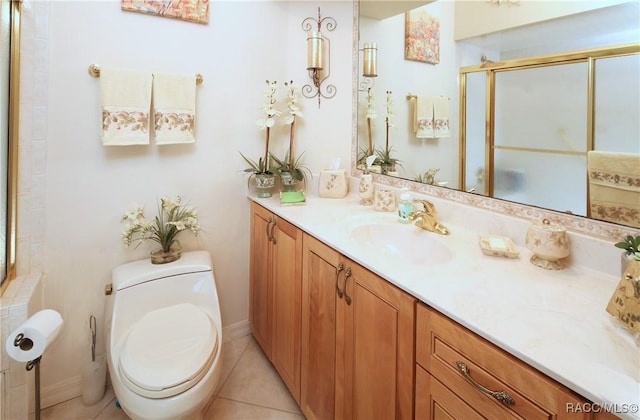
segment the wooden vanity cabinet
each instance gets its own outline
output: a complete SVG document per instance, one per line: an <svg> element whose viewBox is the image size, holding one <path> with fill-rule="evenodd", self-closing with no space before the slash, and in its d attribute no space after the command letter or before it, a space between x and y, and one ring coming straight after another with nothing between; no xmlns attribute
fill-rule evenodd
<svg viewBox="0 0 640 420"><path fill-rule="evenodd" d="M567 407L587 402L566 388L443 315L419 303L416 312L416 419L460 419L489 418L512 419L590 419L590 414L568 412ZM513 403L503 402L481 390L482 386L486 391L503 392L509 395L501 398L506 401L512 397ZM458 363L466 365L466 375L462 370Z"/></svg>
<svg viewBox="0 0 640 420"><path fill-rule="evenodd" d="M255 339L274 366L296 401L300 403L300 348L301 314L302 232L293 225L275 215L252 201L251 206L250 261L250 329Z"/></svg>
<svg viewBox="0 0 640 420"><path fill-rule="evenodd" d="M307 419L411 419L413 415L415 299L306 233L303 240L301 379L301 408Z"/></svg>

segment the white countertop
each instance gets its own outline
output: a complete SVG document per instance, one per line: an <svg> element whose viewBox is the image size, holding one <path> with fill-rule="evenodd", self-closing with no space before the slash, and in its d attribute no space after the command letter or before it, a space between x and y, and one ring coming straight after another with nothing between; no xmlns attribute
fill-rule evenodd
<svg viewBox="0 0 640 420"><path fill-rule="evenodd" d="M620 279L580 267L572 267L559 271L544 270L529 263L531 253L526 247L518 246L520 256L517 260L483 255L477 237L480 232L463 228L446 219L439 220L452 231L450 236L444 236L422 230L412 224L399 223L396 213L382 213L360 205L357 195L351 194L343 199L328 199L308 195L305 206L282 206L277 198L250 198L360 264L518 358L595 403L614 408L618 416L629 419L640 419L640 350L636 345L631 334L606 312L605 308ZM401 235L425 235L424 244L400 252L394 247L370 246L353 238L352 228L370 220L386 225L386 232L397 232ZM433 241L438 241L452 252L449 259L445 253L436 257L436 263L422 263L421 254L426 262L432 256Z"/></svg>

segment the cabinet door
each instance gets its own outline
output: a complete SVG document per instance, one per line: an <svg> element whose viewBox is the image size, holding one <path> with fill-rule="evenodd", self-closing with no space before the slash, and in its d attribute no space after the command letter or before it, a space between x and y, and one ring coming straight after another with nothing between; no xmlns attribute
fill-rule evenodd
<svg viewBox="0 0 640 420"><path fill-rule="evenodd" d="M335 418L336 373L336 330L337 326L336 311L336 277L344 272L344 265L340 265L340 254L314 238L305 234L303 238L302 314L301 373L301 408L307 419L320 419L327 420Z"/></svg>
<svg viewBox="0 0 640 420"><path fill-rule="evenodd" d="M337 407L343 408L343 418L366 419L413 419L413 374L415 365L414 350L414 325L415 299L383 279L355 263L348 260L346 267L352 271L346 283L345 297L337 306L345 308L344 339L338 334L338 348L344 347L344 352L339 353L338 364L346 372L344 384L345 392L337 395ZM344 364L339 360L343 354L345 358Z"/></svg>
<svg viewBox="0 0 640 420"><path fill-rule="evenodd" d="M251 206L250 269L250 302L249 315L251 332L267 357L271 360L271 329L272 291L271 284L269 280L271 268L271 250L270 231L275 218L269 211L252 202Z"/></svg>
<svg viewBox="0 0 640 420"><path fill-rule="evenodd" d="M272 331L272 362L297 403L300 404L300 343L301 321L301 287L302 265L302 232L293 225L282 219L277 219L272 242L272 314L273 318Z"/></svg>

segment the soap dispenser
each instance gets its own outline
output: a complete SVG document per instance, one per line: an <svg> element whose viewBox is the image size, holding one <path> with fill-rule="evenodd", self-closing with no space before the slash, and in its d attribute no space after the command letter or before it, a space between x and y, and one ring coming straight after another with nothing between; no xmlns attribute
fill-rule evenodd
<svg viewBox="0 0 640 420"><path fill-rule="evenodd" d="M361 199L360 204L366 206L371 206L373 202L374 191L372 175L370 171L371 166L377 157L373 155L366 158L365 163L366 163L364 171L360 178L359 187L359 195Z"/></svg>
<svg viewBox="0 0 640 420"><path fill-rule="evenodd" d="M400 192L398 202L398 211L399 221L403 223L409 223L410 221L408 216L413 210L413 204L411 195L409 190L407 187L403 187Z"/></svg>

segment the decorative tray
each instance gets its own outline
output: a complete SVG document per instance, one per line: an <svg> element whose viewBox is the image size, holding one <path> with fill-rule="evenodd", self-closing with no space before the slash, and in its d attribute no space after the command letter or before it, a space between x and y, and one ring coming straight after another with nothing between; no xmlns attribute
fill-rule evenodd
<svg viewBox="0 0 640 420"><path fill-rule="evenodd" d="M479 236L478 237L480 248L485 255L509 258L519 258L519 252L510 238L501 236Z"/></svg>

